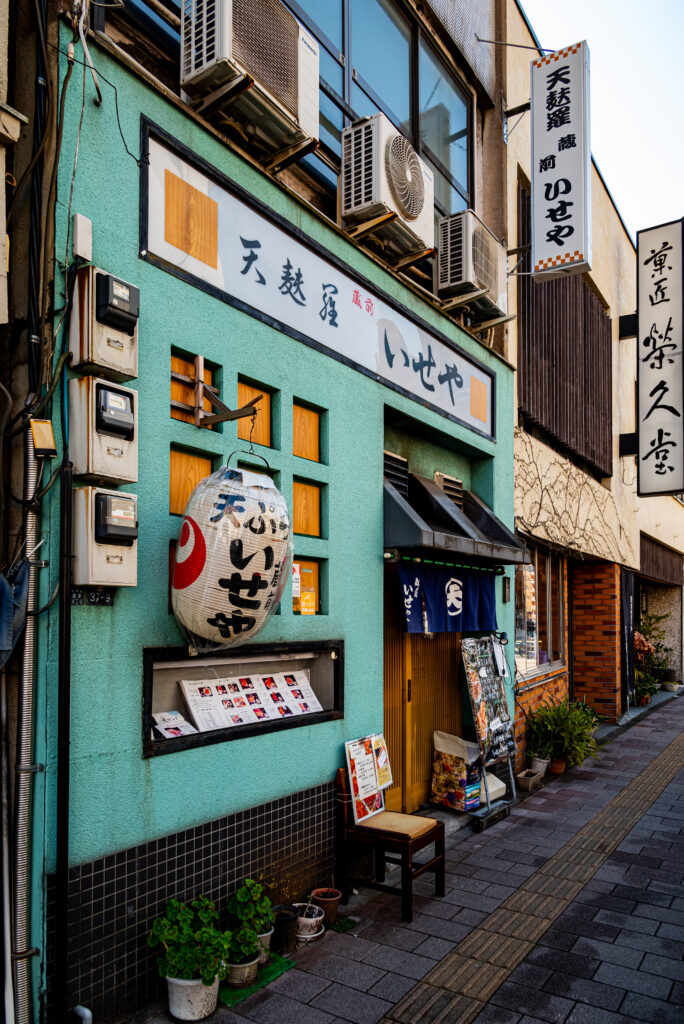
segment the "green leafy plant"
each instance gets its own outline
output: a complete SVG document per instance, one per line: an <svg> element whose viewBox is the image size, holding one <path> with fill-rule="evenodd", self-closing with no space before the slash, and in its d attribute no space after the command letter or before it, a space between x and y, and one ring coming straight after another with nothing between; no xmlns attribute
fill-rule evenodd
<svg viewBox="0 0 684 1024"><path fill-rule="evenodd" d="M259 950L259 941L257 931L245 923L232 932L229 947L228 963L232 965L239 965L251 961L256 957Z"/></svg>
<svg viewBox="0 0 684 1024"><path fill-rule="evenodd" d="M527 713L527 745L528 753L532 743L537 756L566 760L569 766L580 765L589 756L597 756L597 744L592 734L595 726L595 712L583 703L571 702L565 697L562 701L545 700L535 711Z"/></svg>
<svg viewBox="0 0 684 1024"><path fill-rule="evenodd" d="M206 896L201 895L188 905L174 899L168 900L165 915L156 919L147 940L149 946L154 947L161 945L164 951L157 959L160 976L189 980L200 979L204 985L211 986L216 978L223 979L227 972L227 962L233 938L231 931L221 932L215 924L219 917L215 905Z"/></svg>
<svg viewBox="0 0 684 1024"><path fill-rule="evenodd" d="M228 910L238 922L247 925L259 934L263 934L269 930L270 924L271 901L266 893L264 884L251 878L246 878L242 886L230 897L228 904Z"/></svg>
<svg viewBox="0 0 684 1024"><path fill-rule="evenodd" d="M577 712L585 717L591 730L596 729L600 723L601 717L592 706L586 703L586 695L581 701L575 702L575 705Z"/></svg>
<svg viewBox="0 0 684 1024"><path fill-rule="evenodd" d="M643 698L649 697L655 693L666 669L672 649L665 645L665 631L660 624L669 618L669 613L664 615L646 614L641 615L639 631L634 632L635 672L635 686L634 697L635 703L640 703Z"/></svg>

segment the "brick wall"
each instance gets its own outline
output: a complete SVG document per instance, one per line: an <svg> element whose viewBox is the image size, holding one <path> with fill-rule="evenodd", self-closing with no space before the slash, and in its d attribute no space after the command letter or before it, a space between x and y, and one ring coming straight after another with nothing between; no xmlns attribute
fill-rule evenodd
<svg viewBox="0 0 684 1024"><path fill-rule="evenodd" d="M620 642L620 566L615 564L594 562L575 565L573 572L572 589L573 634L572 641L574 695L576 700L584 699L610 721L615 722L621 715Z"/></svg>
<svg viewBox="0 0 684 1024"><path fill-rule="evenodd" d="M526 720L525 714L535 710L546 700L550 699L557 702L569 696L569 679L567 671L563 671L534 680L534 685L528 690L516 693L515 727L516 749L516 771L521 771L526 767L524 761Z"/></svg>

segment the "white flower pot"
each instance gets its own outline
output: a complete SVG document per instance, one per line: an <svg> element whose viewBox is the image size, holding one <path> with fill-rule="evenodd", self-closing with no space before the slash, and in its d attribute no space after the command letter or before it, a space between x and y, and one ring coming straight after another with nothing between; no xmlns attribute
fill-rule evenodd
<svg viewBox="0 0 684 1024"><path fill-rule="evenodd" d="M297 919L297 933L298 937L305 935L312 935L319 932L323 924L324 914L324 910L315 904L296 903L292 905L299 910L299 915ZM301 916L308 908L308 917Z"/></svg>
<svg viewBox="0 0 684 1024"><path fill-rule="evenodd" d="M260 957L258 954L253 960L240 964L227 964L228 972L225 980L228 985L234 987L239 987L249 985L255 981L260 961Z"/></svg>
<svg viewBox="0 0 684 1024"><path fill-rule="evenodd" d="M258 935L259 947L259 964L264 964L268 962L270 953L270 942L274 931L274 927L271 927L269 931Z"/></svg>
<svg viewBox="0 0 684 1024"><path fill-rule="evenodd" d="M190 980L167 977L169 1004L170 1014L177 1019L185 1021L196 1021L201 1020L213 1013L216 1008L219 988L219 981L217 977L211 986L205 986L199 978Z"/></svg>

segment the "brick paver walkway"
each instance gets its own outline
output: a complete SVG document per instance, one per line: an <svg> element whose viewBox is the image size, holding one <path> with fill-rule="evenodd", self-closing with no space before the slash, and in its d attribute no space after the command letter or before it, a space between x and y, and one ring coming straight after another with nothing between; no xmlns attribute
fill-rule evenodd
<svg viewBox="0 0 684 1024"><path fill-rule="evenodd" d="M447 892L443 899L434 899L431 879L416 882L415 918L411 924L401 923L396 897L361 895L347 911L360 919L354 933L327 933L323 940L296 954L297 966L232 1011L220 1008L214 1019L221 1024L330 1024L341 1020L357 1024L471 1024L625 1024L632 1021L681 1024L684 1019L684 702L678 698L619 736L594 760L554 781L513 810L509 818L482 834L460 833L447 853Z"/></svg>

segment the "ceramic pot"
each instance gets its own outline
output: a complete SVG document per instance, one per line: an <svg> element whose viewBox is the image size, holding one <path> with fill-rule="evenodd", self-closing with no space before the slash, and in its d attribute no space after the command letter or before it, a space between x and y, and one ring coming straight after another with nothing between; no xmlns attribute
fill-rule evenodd
<svg viewBox="0 0 684 1024"><path fill-rule="evenodd" d="M270 947L273 951L283 955L295 952L296 948L297 923L298 919L298 908L291 905L278 905L272 908L271 915L274 929Z"/></svg>
<svg viewBox="0 0 684 1024"><path fill-rule="evenodd" d="M324 910L324 919L323 924L328 927L336 922L338 910L338 907L342 894L339 890L332 888L321 888L312 891L312 899L315 904Z"/></svg>
<svg viewBox="0 0 684 1024"><path fill-rule="evenodd" d="M548 770L551 775L560 775L565 772L567 765L567 760L562 758L555 758L550 761Z"/></svg>
<svg viewBox="0 0 684 1024"><path fill-rule="evenodd" d="M312 935L318 932L323 925L324 913L324 909L312 903L301 903L292 905L298 909L297 930L297 935Z"/></svg>
<svg viewBox="0 0 684 1024"><path fill-rule="evenodd" d="M270 943L275 929L272 927L266 932L258 935L259 947L259 964L264 964L268 962L270 951Z"/></svg>
<svg viewBox="0 0 684 1024"><path fill-rule="evenodd" d="M663 689L669 692L677 692L680 684L677 682L663 682Z"/></svg>
<svg viewBox="0 0 684 1024"><path fill-rule="evenodd" d="M649 704L651 699L649 694L641 697L640 702L641 706L645 706Z"/></svg>
<svg viewBox="0 0 684 1024"><path fill-rule="evenodd" d="M516 777L520 789L524 791L532 791L541 782L542 774L531 768L519 774Z"/></svg>
<svg viewBox="0 0 684 1024"><path fill-rule="evenodd" d="M549 764L549 760L532 755L528 755L529 766L530 770L536 773L540 773L543 778Z"/></svg>
<svg viewBox="0 0 684 1024"><path fill-rule="evenodd" d="M199 978L190 980L167 977L167 981L169 1004L169 1011L172 1016L183 1021L194 1021L201 1020L213 1013L216 1008L219 988L219 981L217 977L211 986L205 986Z"/></svg>
<svg viewBox="0 0 684 1024"><path fill-rule="evenodd" d="M258 954L251 960L241 964L227 964L228 972L225 979L227 985L234 987L238 987L250 985L255 981L260 961L260 955Z"/></svg>

